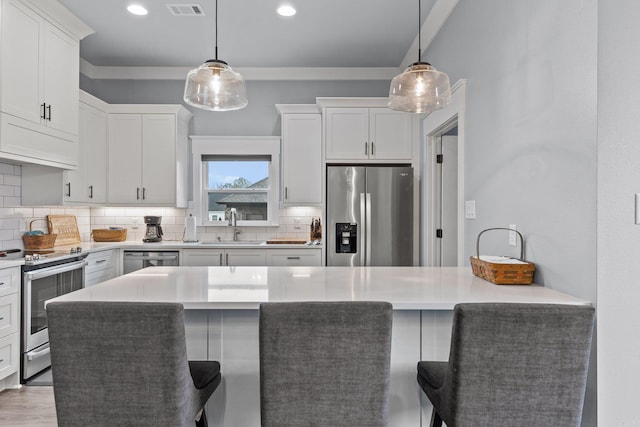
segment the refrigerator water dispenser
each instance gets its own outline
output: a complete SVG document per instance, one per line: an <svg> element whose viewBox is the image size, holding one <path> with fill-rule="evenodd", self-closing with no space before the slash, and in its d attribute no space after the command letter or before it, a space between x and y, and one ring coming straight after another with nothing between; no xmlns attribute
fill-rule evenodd
<svg viewBox="0 0 640 427"><path fill-rule="evenodd" d="M357 253L357 224L353 223L336 223L336 253Z"/></svg>

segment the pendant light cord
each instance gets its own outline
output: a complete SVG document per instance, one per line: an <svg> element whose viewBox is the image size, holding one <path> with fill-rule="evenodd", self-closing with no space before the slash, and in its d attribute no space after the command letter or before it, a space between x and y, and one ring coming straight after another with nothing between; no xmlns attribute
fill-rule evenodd
<svg viewBox="0 0 640 427"><path fill-rule="evenodd" d="M421 30L421 2L422 1L418 0L418 62L421 62Z"/></svg>
<svg viewBox="0 0 640 427"><path fill-rule="evenodd" d="M218 10L218 1L216 0L215 3L215 59L218 60Z"/></svg>

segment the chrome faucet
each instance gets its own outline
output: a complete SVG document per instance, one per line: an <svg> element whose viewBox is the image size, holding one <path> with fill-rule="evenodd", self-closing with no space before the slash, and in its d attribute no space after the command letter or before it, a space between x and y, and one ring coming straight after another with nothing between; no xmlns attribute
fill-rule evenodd
<svg viewBox="0 0 640 427"><path fill-rule="evenodd" d="M233 239L234 241L238 241L238 235L243 233L242 232L240 229L236 228L234 228Z"/></svg>
<svg viewBox="0 0 640 427"><path fill-rule="evenodd" d="M236 227L237 219L237 213L236 208L231 208L230 210L228 226Z"/></svg>

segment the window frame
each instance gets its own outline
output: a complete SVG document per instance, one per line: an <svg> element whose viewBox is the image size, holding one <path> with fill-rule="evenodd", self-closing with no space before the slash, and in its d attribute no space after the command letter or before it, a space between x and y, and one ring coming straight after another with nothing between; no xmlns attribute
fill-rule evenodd
<svg viewBox="0 0 640 427"><path fill-rule="evenodd" d="M279 226L280 162L280 137L237 137L191 136L193 175L193 213L196 217L198 225L216 227L228 227L228 223L224 221L208 221L208 195L205 184L207 179L203 162L203 156L232 156L241 157L246 155L248 159L258 156L270 156L271 160L269 164L269 189L267 205L267 220L263 221L249 220L238 220L236 225L242 227Z"/></svg>

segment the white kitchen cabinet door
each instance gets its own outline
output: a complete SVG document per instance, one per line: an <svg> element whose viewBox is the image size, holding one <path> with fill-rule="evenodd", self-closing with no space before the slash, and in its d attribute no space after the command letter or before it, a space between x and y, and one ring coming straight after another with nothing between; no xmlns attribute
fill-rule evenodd
<svg viewBox="0 0 640 427"><path fill-rule="evenodd" d="M142 197L141 179L142 175L142 116L138 114L109 114L108 121L108 203L139 204Z"/></svg>
<svg viewBox="0 0 640 427"><path fill-rule="evenodd" d="M175 203L176 199L176 121L175 115L165 114L143 114L142 119L142 180L141 184L142 190L142 204L168 204Z"/></svg>
<svg viewBox="0 0 640 427"><path fill-rule="evenodd" d="M2 94L0 98L3 112L7 113L34 123L40 124L42 119L43 78L44 68L41 58L42 40L44 32L44 20L32 10L19 1L13 0L5 0L2 5L0 28L1 32L1 85Z"/></svg>
<svg viewBox="0 0 640 427"><path fill-rule="evenodd" d="M326 111L326 160L363 160L368 158L369 148L369 108L328 108Z"/></svg>
<svg viewBox="0 0 640 427"><path fill-rule="evenodd" d="M283 205L312 205L321 204L321 168L322 164L321 157L321 135L322 125L321 114L282 114L282 168L283 184L282 201Z"/></svg>
<svg viewBox="0 0 640 427"><path fill-rule="evenodd" d="M265 249L225 249L225 265L230 266L266 266L266 256Z"/></svg>
<svg viewBox="0 0 640 427"><path fill-rule="evenodd" d="M43 77L44 89L43 102L46 103L47 115L46 126L73 135L78 135L78 110L79 98L78 91L79 81L78 77L79 63L79 54L78 41L73 39L51 24L46 23L44 27L44 72Z"/></svg>
<svg viewBox="0 0 640 427"><path fill-rule="evenodd" d="M369 139L370 143L369 158L373 159L396 160L405 160L409 161L412 159L413 125L413 118L411 114L403 112L394 111L387 108L371 108L369 111Z"/></svg>
<svg viewBox="0 0 640 427"><path fill-rule="evenodd" d="M224 250L212 248L213 249L184 249L181 254L181 266L219 266L224 265Z"/></svg>
<svg viewBox="0 0 640 427"><path fill-rule="evenodd" d="M80 157L85 160L86 177L84 184L84 188L81 187L81 194L85 194L84 200L88 202L97 203L105 203L107 199L107 164L108 148L107 134L107 114L99 110L85 104L80 104L81 112L80 114L81 120L79 139L83 151L84 157Z"/></svg>

